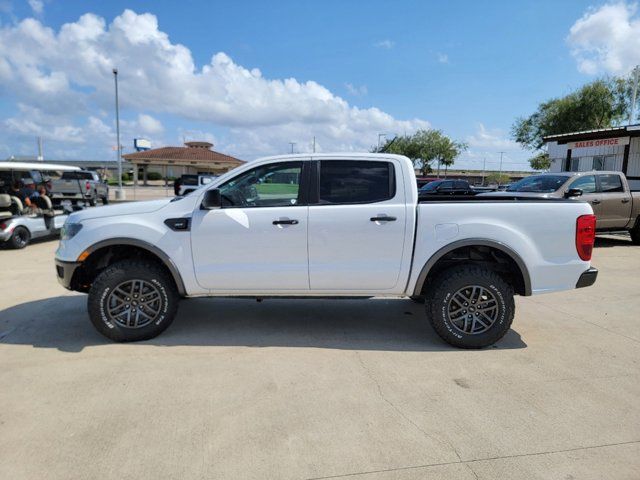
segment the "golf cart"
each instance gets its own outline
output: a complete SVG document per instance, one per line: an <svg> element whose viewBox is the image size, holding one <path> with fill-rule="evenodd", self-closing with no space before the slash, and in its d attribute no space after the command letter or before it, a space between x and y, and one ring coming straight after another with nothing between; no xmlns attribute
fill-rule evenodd
<svg viewBox="0 0 640 480"><path fill-rule="evenodd" d="M0 244L19 249L26 247L31 239L44 237L58 234L68 215L75 207L71 205L63 205L55 209L48 195L41 195L31 200L35 208L27 208L19 197L12 194L11 186L14 181L46 186L50 178L48 172L55 172L80 169L60 165L39 163L0 162Z"/></svg>

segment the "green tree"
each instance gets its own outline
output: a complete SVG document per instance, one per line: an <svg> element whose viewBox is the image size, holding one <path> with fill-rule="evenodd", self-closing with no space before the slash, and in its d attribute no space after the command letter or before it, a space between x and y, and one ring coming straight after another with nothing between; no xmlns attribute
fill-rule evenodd
<svg viewBox="0 0 640 480"><path fill-rule="evenodd" d="M529 161L531 168L538 171L545 170L549 170L551 163L548 153L544 152L541 152L529 159Z"/></svg>
<svg viewBox="0 0 640 480"><path fill-rule="evenodd" d="M609 127L618 124L627 118L630 108L630 87L628 79L606 78L594 81L563 97L549 100L540 104L537 110L530 117L518 118L512 127L512 135L515 141L519 143L525 148L532 150L539 150L544 144L543 138L549 135Z"/></svg>
<svg viewBox="0 0 640 480"><path fill-rule="evenodd" d="M510 179L509 175L503 173L497 172L491 172L487 177L487 182L490 184L496 184L500 185L503 184L510 183Z"/></svg>
<svg viewBox="0 0 640 480"><path fill-rule="evenodd" d="M423 175L425 175L432 171L431 163L437 160L439 169L440 165L450 166L461 153L467 149L467 145L463 142L454 141L445 135L439 130L431 129L425 130L418 130L415 134L400 136L388 141L381 147L380 151L384 152L404 155L411 159L415 167L419 168Z"/></svg>

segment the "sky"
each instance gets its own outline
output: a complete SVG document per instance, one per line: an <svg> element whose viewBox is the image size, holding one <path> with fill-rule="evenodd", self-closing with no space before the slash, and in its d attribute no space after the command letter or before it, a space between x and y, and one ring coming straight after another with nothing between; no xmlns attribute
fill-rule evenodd
<svg viewBox="0 0 640 480"><path fill-rule="evenodd" d="M0 158L36 154L38 135L43 138L45 159L116 159L113 67L119 71L121 142L125 152L133 151L133 138L148 138L154 147L182 144L184 140L211 140L215 150L248 160L292 151L310 152L315 137L317 151L368 151L377 144L380 133L387 138L433 127L470 146L454 166L465 169L497 169L502 150L504 170L526 169L531 152L523 151L509 136L515 118L531 114L540 102L566 93L602 75L627 75L640 60L640 12L636 3L568 1L366 1L175 1L0 0Z"/></svg>

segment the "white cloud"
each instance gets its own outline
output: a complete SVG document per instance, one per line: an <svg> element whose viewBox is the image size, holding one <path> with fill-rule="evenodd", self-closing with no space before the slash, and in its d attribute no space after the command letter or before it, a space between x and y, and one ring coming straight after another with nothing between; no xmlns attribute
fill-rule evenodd
<svg viewBox="0 0 640 480"><path fill-rule="evenodd" d="M474 134L467 137L467 142L469 145L470 150L490 150L494 151L503 150L520 150L519 145L514 141L508 138L504 131L497 129L487 129L484 124L479 123L476 131Z"/></svg>
<svg viewBox="0 0 640 480"><path fill-rule="evenodd" d="M368 89L366 85L356 86L350 83L345 83L345 86L349 94L350 94L354 96L364 96L368 94Z"/></svg>
<svg viewBox="0 0 640 480"><path fill-rule="evenodd" d="M480 170L484 168L488 171L500 169L500 152L503 152L502 170L523 171L531 170L527 160L531 155L520 147L517 143L510 139L504 130L495 128L487 128L483 123L478 123L474 133L466 137L468 148L455 163L454 168Z"/></svg>
<svg viewBox="0 0 640 480"><path fill-rule="evenodd" d="M567 41L578 64L578 68L582 73L595 74L602 72L616 74L626 74L636 65L640 63L640 19L637 15L637 4L620 3L607 4L596 9L590 9L578 20L574 23L570 30Z"/></svg>
<svg viewBox="0 0 640 480"><path fill-rule="evenodd" d="M376 108L361 109L354 107L315 81L299 81L294 78L266 79L257 68L246 68L237 64L224 52L215 53L206 65L198 68L188 47L170 41L169 36L159 29L157 18L149 13L140 14L127 9L109 24L102 18L91 13L83 15L75 22L65 24L57 31L32 18L0 27L0 80L4 95L51 115L88 115L103 110L112 111L113 93L112 67L119 67L120 105L124 112L163 114L169 117L211 124L230 129L228 144L256 151L255 144L264 148L255 154L282 152L291 138L308 138L314 134L326 149L367 149L376 142L377 131L410 131L429 126L428 122L418 119L401 121ZM138 117L139 127L158 134L161 127L153 117ZM248 152L238 150L230 153L241 155ZM383 49L394 45L386 40Z"/></svg>
<svg viewBox="0 0 640 480"><path fill-rule="evenodd" d="M375 47L379 48L388 49L392 49L395 45L395 41L389 40L390 39L386 39L373 43Z"/></svg>
<svg viewBox="0 0 640 480"><path fill-rule="evenodd" d="M43 0L28 0L29 5L34 13L35 14L40 16L43 12L44 8L44 4Z"/></svg>
<svg viewBox="0 0 640 480"><path fill-rule="evenodd" d="M437 53L437 60L439 63L448 64L449 62L449 58L447 54L441 53Z"/></svg>
<svg viewBox="0 0 640 480"><path fill-rule="evenodd" d="M140 114L138 117L138 124L141 130L145 134L155 134L160 133L165 129L160 121L149 115L145 114Z"/></svg>

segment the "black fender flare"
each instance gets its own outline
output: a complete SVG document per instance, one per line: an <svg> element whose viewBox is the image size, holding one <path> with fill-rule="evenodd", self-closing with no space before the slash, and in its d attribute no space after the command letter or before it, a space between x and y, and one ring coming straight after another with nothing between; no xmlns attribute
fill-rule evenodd
<svg viewBox="0 0 640 480"><path fill-rule="evenodd" d="M494 248L502 252L513 260L519 269L523 279L524 287L524 295L529 296L532 294L531 281L530 275L525 263L520 256L510 247L500 242L492 240L479 238L470 238L451 243L441 248L432 255L422 268L419 275L414 288L413 295L421 295L423 286L430 271L439 260L447 254L461 247L474 246L484 246Z"/></svg>
<svg viewBox="0 0 640 480"><path fill-rule="evenodd" d="M167 253L159 248L145 241L133 238L117 237L100 241L83 250L88 253L89 258L92 253L105 247L120 245L134 246L145 250L157 257L169 271L181 296L186 296L186 290L180 273L176 265Z"/></svg>

